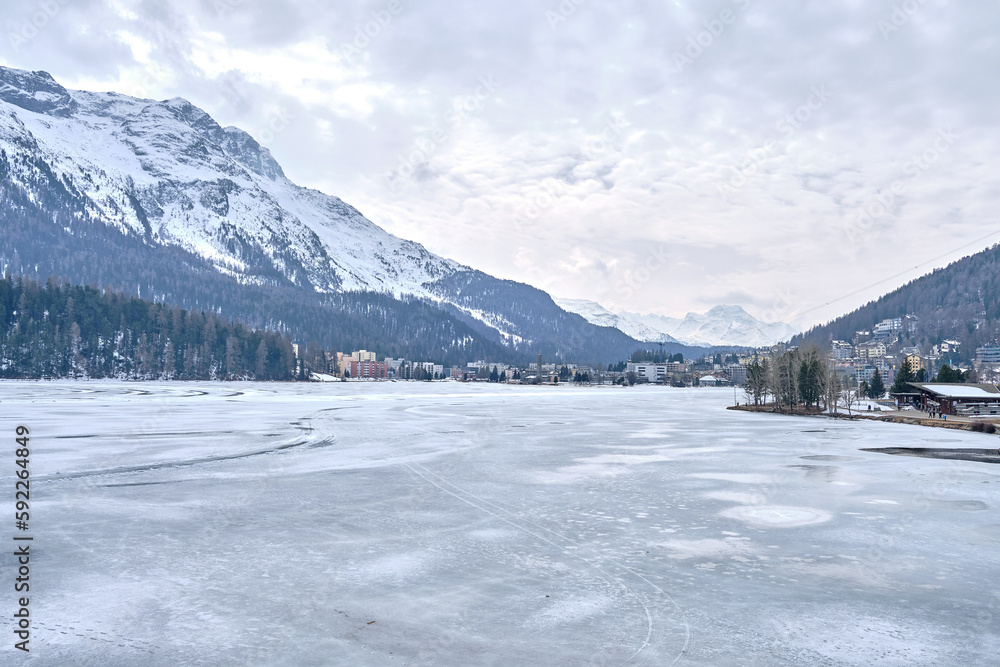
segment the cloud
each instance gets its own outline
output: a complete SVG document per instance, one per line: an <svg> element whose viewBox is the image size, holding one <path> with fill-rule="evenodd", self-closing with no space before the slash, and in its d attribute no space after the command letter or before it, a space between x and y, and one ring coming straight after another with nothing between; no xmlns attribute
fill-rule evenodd
<svg viewBox="0 0 1000 667"><path fill-rule="evenodd" d="M0 58L6 65L46 70L71 87L139 92L158 99L183 95L225 124L237 124L266 141L293 180L340 196L395 233L422 242L434 251L505 278L529 281L560 296L592 299L626 310L676 315L738 298L753 314L773 313L775 300L789 304L782 313L802 326L833 317L933 267L986 233L1000 192L992 185L997 168L998 27L1000 12L989 2L955 7L933 3L806 3L792 11L748 0L699 3L490 1L477 4L375 0L332 7L325 3L228 0L137 1L55 0L53 15L37 20L42 3L9 1ZM631 293L615 288L663 246L674 257ZM941 130L958 136L915 170L913 161L931 153ZM38 20L30 40L10 41ZM890 281L853 294L883 277Z"/></svg>

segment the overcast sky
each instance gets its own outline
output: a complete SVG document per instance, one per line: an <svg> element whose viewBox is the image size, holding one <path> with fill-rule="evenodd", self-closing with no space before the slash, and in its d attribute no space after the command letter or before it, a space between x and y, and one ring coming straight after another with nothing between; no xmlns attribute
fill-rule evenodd
<svg viewBox="0 0 1000 667"><path fill-rule="evenodd" d="M531 283L557 296L595 300L612 309L680 316L722 303L739 304L758 317L808 325L830 319L947 262L1000 241L1000 132L997 121L1000 84L1000 7L992 2L849 0L830 2L575 0L304 2L256 0L47 0L5 0L0 60L8 66L47 71L69 88L116 91L157 99L184 96L226 125L239 125L270 147L292 181L342 197L387 230L493 275Z"/></svg>

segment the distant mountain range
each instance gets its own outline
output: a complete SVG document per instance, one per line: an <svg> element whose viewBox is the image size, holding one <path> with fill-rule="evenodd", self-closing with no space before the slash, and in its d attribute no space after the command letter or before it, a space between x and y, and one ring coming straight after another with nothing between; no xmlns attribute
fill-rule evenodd
<svg viewBox="0 0 1000 667"><path fill-rule="evenodd" d="M714 307L704 314L690 313L681 319L652 314L642 314L627 312L613 313L594 301L555 298L556 303L566 310L580 314L590 322L601 326L614 327L633 338L645 342L686 345L699 347L728 346L762 347L788 340L797 333L796 329L784 323L767 323L756 319L739 306L731 305L722 305Z"/></svg>
<svg viewBox="0 0 1000 667"><path fill-rule="evenodd" d="M387 233L341 199L291 183L268 150L239 128L221 126L206 113L180 97L159 102L120 95L67 90L46 73L0 68L0 269L47 279L50 273L70 282L120 288L144 298L207 310L341 349L363 346L381 353L456 362L470 359L522 360L540 352L548 357L605 362L624 359L639 343L619 328L597 325L556 305L547 293L522 283L500 280Z"/></svg>

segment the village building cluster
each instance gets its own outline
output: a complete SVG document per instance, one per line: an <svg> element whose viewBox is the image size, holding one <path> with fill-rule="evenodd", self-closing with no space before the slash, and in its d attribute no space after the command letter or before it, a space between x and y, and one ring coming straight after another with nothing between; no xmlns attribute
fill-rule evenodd
<svg viewBox="0 0 1000 667"><path fill-rule="evenodd" d="M299 378L317 381L441 380L478 381L523 384L571 382L595 384L651 384L701 387L746 385L750 364L775 358L790 349L786 344L771 347L704 355L699 358L685 359L680 355L654 355L652 360L629 360L615 365L595 366L566 363L544 363L540 354L535 362L520 366L481 359L454 367L432 362L388 357L379 358L375 352L362 349L348 353L323 351L314 347L293 346ZM964 362L970 355L961 355L961 342L950 339L941 340L924 350L906 344L919 330L919 318L909 315L882 320L869 331L857 331L850 341L832 340L828 352L829 363L847 385L870 383L877 374L885 385L891 385L903 364L907 364L912 378L918 382L931 381L944 364L979 381L1000 381L1000 343L977 348L972 363Z"/></svg>
<svg viewBox="0 0 1000 667"><path fill-rule="evenodd" d="M960 340L944 339L923 350L918 347L905 345L903 341L914 337L919 328L919 320L913 315L882 320L870 331L857 331L851 341L833 340L828 354L841 376L853 376L855 383L870 382L877 371L885 384L893 384L898 371L904 363L908 365L911 372L919 381L932 380L944 365L978 380L995 382L1000 379L1000 344L985 345L976 349L974 355L962 353Z"/></svg>

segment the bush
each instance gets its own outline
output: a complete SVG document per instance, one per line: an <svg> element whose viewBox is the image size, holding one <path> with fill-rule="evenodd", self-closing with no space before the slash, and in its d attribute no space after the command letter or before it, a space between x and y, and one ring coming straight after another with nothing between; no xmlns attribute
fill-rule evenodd
<svg viewBox="0 0 1000 667"><path fill-rule="evenodd" d="M969 430L976 432L980 432L990 434L995 434L997 431L996 426L990 423L980 422L975 422L970 425Z"/></svg>

